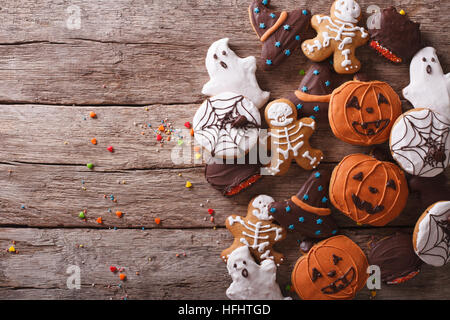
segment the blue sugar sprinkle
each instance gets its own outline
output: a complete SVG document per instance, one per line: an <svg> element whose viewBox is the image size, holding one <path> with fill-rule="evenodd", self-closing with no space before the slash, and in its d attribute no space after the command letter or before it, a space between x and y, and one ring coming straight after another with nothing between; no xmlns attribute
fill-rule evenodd
<svg viewBox="0 0 450 320"><path fill-rule="evenodd" d="M299 222L303 223L305 219L303 218L305 217L300 217L299 220Z"/></svg>
<svg viewBox="0 0 450 320"><path fill-rule="evenodd" d="M316 106L312 109L316 112L319 112L320 109L319 106Z"/></svg>
<svg viewBox="0 0 450 320"><path fill-rule="evenodd" d="M303 106L302 104L301 104L299 104L296 106L299 111Z"/></svg>

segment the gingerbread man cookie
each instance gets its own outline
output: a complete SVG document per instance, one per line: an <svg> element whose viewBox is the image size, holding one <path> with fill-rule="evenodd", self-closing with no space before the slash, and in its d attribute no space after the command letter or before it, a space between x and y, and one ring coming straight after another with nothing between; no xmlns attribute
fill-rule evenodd
<svg viewBox="0 0 450 320"><path fill-rule="evenodd" d="M360 6L353 0L336 0L333 4L330 11L330 16L320 15L314 15L311 20L311 25L317 32L317 36L313 39L308 40L302 43L302 49L305 55L313 61L323 61L334 53L334 68L337 73L344 74L352 74L358 72L361 67L361 63L355 56L355 50L366 43L369 39L369 35L363 27L356 26L361 18L362 14Z"/></svg>
<svg viewBox="0 0 450 320"><path fill-rule="evenodd" d="M280 12L275 12L267 8L271 2L268 0L254 0L249 7L249 11L250 21L255 32L258 36L263 45L261 56L263 62L264 68L268 70L281 64L284 60L292 55L294 51L300 46L301 42L305 37L309 26L310 14L309 10L303 9L295 10L291 12L284 11Z"/></svg>
<svg viewBox="0 0 450 320"><path fill-rule="evenodd" d="M272 160L268 167L263 168L266 173L272 175L282 175L287 172L294 158L298 165L307 170L311 170L317 167L317 166L323 158L323 154L320 150L311 148L309 144L309 139L315 129L315 121L311 118L303 118L297 121L297 109L292 102L286 99L279 99L270 103L265 110L265 118L269 128L268 130L271 143L267 146L272 150Z"/></svg>
<svg viewBox="0 0 450 320"><path fill-rule="evenodd" d="M230 216L226 219L226 227L232 233L235 238L233 244L228 248L221 252L222 259L226 262L230 254L237 248L243 246L247 246L258 262L268 259L273 259L278 266L283 260L283 255L277 252L272 249L273 244L282 240L286 237L286 231L278 225L272 222L274 218L269 214L268 205L275 200L269 196L261 195L252 199L248 206L248 213L246 217L234 215Z"/></svg>

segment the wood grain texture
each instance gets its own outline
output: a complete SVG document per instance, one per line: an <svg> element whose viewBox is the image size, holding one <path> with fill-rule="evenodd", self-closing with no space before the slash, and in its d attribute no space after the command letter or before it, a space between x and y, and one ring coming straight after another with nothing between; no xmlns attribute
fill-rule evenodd
<svg viewBox="0 0 450 320"><path fill-rule="evenodd" d="M0 164L0 183L2 190L0 197L0 205L1 215L0 226L74 227L107 228L117 227L134 228L209 228L215 225L224 226L226 217L232 214L245 216L250 199L260 194L268 194L278 201L287 199L296 194L310 174L295 165L285 176L279 177L267 176L246 191L232 198L226 198L207 184L203 176L203 168L195 168L179 170L162 169L146 170L91 171L84 166L56 165ZM388 224L388 227L400 226L414 227L416 221L425 209L412 194L406 208L398 218ZM333 215L340 228L356 227L365 228L369 226L357 227L356 223L336 210ZM78 218L79 211L87 210L87 222ZM210 216L207 211L208 207L214 209L214 224L210 220ZM115 211L122 211L125 215L120 219L115 216ZM161 226L157 226L153 220L158 217L162 220ZM322 168L332 169L333 165L321 164ZM193 184L192 188L184 187L187 180ZM104 224L100 225L95 220L101 216ZM109 195L113 195L117 202L112 202Z"/></svg>
<svg viewBox="0 0 450 320"><path fill-rule="evenodd" d="M126 293L130 299L226 299L225 292L231 281L227 273L226 266L219 258L220 251L232 242L231 235L224 229L210 230L95 230L73 229L16 229L4 228L0 234L0 247L9 246L11 238L15 240L18 254L0 253L0 275L2 279L0 286L0 299L121 299ZM424 266L420 274L408 282L397 286L390 286L383 284L377 292L377 299L447 299L449 293L450 265L439 268ZM285 295L295 296L294 292L286 292L285 288L290 282L290 273L299 255L296 240L289 236L277 249L285 254L287 262L278 269L278 282ZM66 285L68 275L65 270L71 265L77 265L81 270L81 290L69 290ZM346 235L352 238L365 250L372 234L365 231L347 231ZM109 271L109 266L124 267L127 278L120 289L118 275ZM371 293L365 288L357 294L357 299L368 299ZM379 237L398 231L394 229L387 232L379 232Z"/></svg>
<svg viewBox="0 0 450 320"><path fill-rule="evenodd" d="M231 199L224 198L204 181L202 161L193 161L194 152L187 133L182 131L185 161L172 162L171 156L180 161L176 134L161 148L152 130L166 117L178 129L184 129L183 123L190 121L202 100L201 89L208 77L204 64L205 53L212 41L229 36L231 48L241 56L260 56L260 44L252 30L247 15L248 0L192 0L172 1L154 0L50 1L21 0L4 3L0 8L0 232L0 299L121 299L127 293L130 299L224 299L230 280L218 254L232 242L231 235L223 226L226 217L231 214L246 215L249 200L259 194L268 194L280 201L296 193L309 174L295 165L284 177L266 177L246 192ZM426 44L436 47L444 71L449 71L450 44L447 39L449 2L434 0L425 2L384 0L377 4L381 7L392 5L405 10L412 20L419 22ZM416 279L395 287L383 285L376 299L449 299L449 266L438 268L426 266ZM399 231L410 231L423 209L412 194L400 217L384 228L360 227L337 211L333 213L342 231L365 249L371 236L381 237ZM271 99L283 97L297 88L302 78L298 71L308 67L307 59L299 51L278 69L270 72L256 71L261 88L272 92ZM409 82L408 65L394 66L366 46L356 52L370 78L388 82L399 93ZM351 146L334 138L325 120L321 121L310 145L324 150L325 158L322 167L330 169L348 153L367 152L369 148ZM297 235L290 233L288 239L276 247L289 261L278 269L278 278L282 289L289 283L290 271L298 256ZM79 265L82 271L82 290L68 290L66 269L71 264ZM328 13L332 0L302 1L314 13ZM120 289L118 276L108 270L110 265L125 266L128 278ZM81 29L69 29L67 24L76 9L78 5L81 17ZM300 4L289 0L272 0L277 9L296 9ZM15 241L20 254L10 254L5 251ZM371 293L365 288L356 299L369 299ZM79 220L78 212L87 209L87 221ZM364 12L373 1L359 0ZM207 207L215 210L214 222L210 222ZM125 212L120 220L113 213L118 210ZM97 113L97 119L89 119L89 110ZM94 163L94 171L85 167L88 161ZM193 189L184 187L187 180L193 182ZM114 146L114 154L105 150L108 145ZM154 223L156 216L162 219L161 226ZM105 222L101 225L94 221L101 216ZM92 138L99 140L96 147L89 142ZM177 259L175 254L184 252L188 255ZM411 107L403 100L404 109ZM113 194L117 202L110 201Z"/></svg>
<svg viewBox="0 0 450 320"><path fill-rule="evenodd" d="M201 87L208 79L203 60L208 47L213 41L223 37L230 37L232 47L241 56L254 55L259 56L260 46L247 18L247 0L209 1L174 1L114 0L89 2L85 1L27 1L6 3L0 12L4 27L0 35L0 54L2 58L0 65L0 101L11 103L42 103L72 105L100 104L107 105L181 104L201 102ZM425 41L437 48L444 70L448 70L450 47L446 37L441 34L450 23L446 14L450 6L449 2L434 0L423 4L411 2L405 8L411 18L420 22ZM258 71L257 75L262 88L272 92L272 98L278 98L297 88L301 78L297 71L306 67L307 59L300 52L296 52L295 57L275 71L269 72ZM366 46L357 51L363 63L363 70L372 78L389 82L398 91L408 84L408 66L394 66ZM79 7L81 18L80 29L71 30L67 28L67 21L72 15L66 11L71 4ZM329 1L305 1L305 7L310 8L313 14L329 12ZM294 9L298 5L288 0L281 0L272 2L279 9ZM373 1L359 1L364 11ZM397 2L384 0L379 6L386 7ZM48 8L52 8L53 14L49 14ZM368 15L364 14L363 25Z"/></svg>

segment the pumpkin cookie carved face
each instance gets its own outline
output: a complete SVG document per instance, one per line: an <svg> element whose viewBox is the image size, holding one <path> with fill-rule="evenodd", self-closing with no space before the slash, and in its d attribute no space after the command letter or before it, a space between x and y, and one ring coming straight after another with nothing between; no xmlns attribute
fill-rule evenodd
<svg viewBox="0 0 450 320"><path fill-rule="evenodd" d="M343 300L353 298L356 294L365 284L367 277L366 271L368 264L366 257L360 248L351 240L345 236L335 236L319 243L312 247L308 254L300 258L295 265L292 275L292 282L295 290L300 297L305 300L313 299L324 300Z"/></svg>
<svg viewBox="0 0 450 320"><path fill-rule="evenodd" d="M329 113L329 119L332 130L336 137L350 144L366 146L385 142L389 137L390 130L394 122L402 113L401 102L398 96L394 91L387 83L376 81L367 82L355 81L350 81L345 83L333 91L330 102Z"/></svg>
<svg viewBox="0 0 450 320"><path fill-rule="evenodd" d="M408 193L407 182L403 172L395 165L389 162L380 161L367 155L359 154L354 154L344 158L333 171L330 183L330 200L335 207L353 220L360 224L368 224L376 226L383 226L398 216L406 204Z"/></svg>

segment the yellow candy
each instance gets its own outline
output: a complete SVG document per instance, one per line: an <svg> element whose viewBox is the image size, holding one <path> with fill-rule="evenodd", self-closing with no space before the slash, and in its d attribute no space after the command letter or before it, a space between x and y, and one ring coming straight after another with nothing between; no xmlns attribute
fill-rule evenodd
<svg viewBox="0 0 450 320"><path fill-rule="evenodd" d="M195 157L197 160L201 158L202 155L200 153L196 153L195 156Z"/></svg>
<svg viewBox="0 0 450 320"><path fill-rule="evenodd" d="M402 15L405 15L407 13L403 10L403 9L399 11L401 12L398 12Z"/></svg>
<svg viewBox="0 0 450 320"><path fill-rule="evenodd" d="M185 187L187 188L191 188L192 187L192 183L189 181L187 181Z"/></svg>
<svg viewBox="0 0 450 320"><path fill-rule="evenodd" d="M8 250L10 252L16 252L15 248L13 247L15 246L11 246Z"/></svg>

